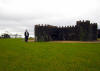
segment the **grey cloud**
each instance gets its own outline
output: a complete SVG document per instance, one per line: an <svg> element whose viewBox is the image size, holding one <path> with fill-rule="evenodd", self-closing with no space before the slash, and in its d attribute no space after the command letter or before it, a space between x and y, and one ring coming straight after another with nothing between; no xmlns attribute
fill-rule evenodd
<svg viewBox="0 0 100 71"><path fill-rule="evenodd" d="M52 4L46 3L48 4L42 2L38 4L38 2L37 2L30 6L30 2L29 5L27 2L29 1L27 0L25 0L25 4L26 3L23 7L22 5L24 0L22 0L19 6L17 8L16 4L17 6L16 2L14 6L13 3L10 3L13 0L10 0L10 1L7 5L8 1L6 0L1 4L3 5L0 5L0 32L8 31L11 32L17 32L15 33L21 32L23 35L23 31L24 33L25 29L28 29L31 35L34 35L34 25L37 24L47 24L59 26L75 25L76 21L79 20L86 20L88 19L92 21L90 22L97 22L100 29L100 24L98 23L100 23L99 19L100 15L100 9L99 9L100 7L98 6L92 10L93 9L89 9L92 11L87 11L85 12L87 13L81 11L87 10L88 10L88 8L86 9L84 8L83 10L82 9L78 8L81 9L79 10L79 14L78 16L77 9L78 5L76 4L77 6L75 7L76 9L76 11L73 7L75 6L69 7L67 7L67 4L68 4L66 0L64 0L62 1L60 0L58 1L59 3L55 3L57 2L57 0L54 0L54 1L53 5L52 5L53 0L50 3ZM59 6L60 3L60 1L61 1L61 2L62 4ZM65 2L63 6L63 2L63 1ZM13 2L16 1L18 0L14 0ZM68 6L71 6L70 3ZM29 0L31 1L33 2L33 0ZM10 7L9 5L11 4L12 4ZM27 4L28 4L26 7L25 5ZM17 1L20 2L20 1L21 0ZM23 10L23 8L25 6L25 7ZM78 1L80 0L75 0ZM44 1L46 0L42 0ZM74 0L70 0L72 1ZM47 0L46 2L48 2ZM81 14L80 12L81 12L82 12ZM47 8L46 6L47 5Z"/></svg>

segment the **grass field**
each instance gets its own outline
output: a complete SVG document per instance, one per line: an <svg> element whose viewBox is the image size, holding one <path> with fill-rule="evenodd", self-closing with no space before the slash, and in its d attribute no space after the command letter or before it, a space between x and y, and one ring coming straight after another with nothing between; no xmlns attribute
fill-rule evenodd
<svg viewBox="0 0 100 71"><path fill-rule="evenodd" d="M64 43L48 42L30 42L26 43L21 39L0 39L0 71L100 71L100 43Z"/></svg>

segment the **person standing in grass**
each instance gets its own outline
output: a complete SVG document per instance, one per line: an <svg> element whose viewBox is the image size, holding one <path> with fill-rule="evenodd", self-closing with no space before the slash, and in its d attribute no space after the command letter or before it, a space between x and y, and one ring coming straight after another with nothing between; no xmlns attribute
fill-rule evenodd
<svg viewBox="0 0 100 71"><path fill-rule="evenodd" d="M24 34L25 38L25 42L28 42L29 32L26 30Z"/></svg>

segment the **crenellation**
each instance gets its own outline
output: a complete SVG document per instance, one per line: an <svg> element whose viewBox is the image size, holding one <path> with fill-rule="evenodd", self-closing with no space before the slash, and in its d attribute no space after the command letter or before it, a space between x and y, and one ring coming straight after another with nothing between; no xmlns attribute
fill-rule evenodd
<svg viewBox="0 0 100 71"><path fill-rule="evenodd" d="M70 40L85 41L90 41L97 40L97 23L90 23L90 21L89 20L83 21L85 20L81 21L77 21L76 24L77 25L69 26L64 26L66 27L62 26L54 26L46 24L45 25L41 24L43 25L35 25L35 41L49 41L64 40Z"/></svg>

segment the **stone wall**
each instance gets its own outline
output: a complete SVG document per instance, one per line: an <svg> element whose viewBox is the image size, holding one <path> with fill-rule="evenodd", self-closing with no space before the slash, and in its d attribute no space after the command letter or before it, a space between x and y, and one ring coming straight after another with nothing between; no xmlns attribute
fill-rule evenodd
<svg viewBox="0 0 100 71"><path fill-rule="evenodd" d="M97 40L97 23L90 23L90 21L86 20L88 21L77 21L75 26L69 26L65 27L67 26L63 27L64 26L60 27L49 25L35 25L35 41L56 41L61 40L59 41L63 40L67 40L80 41L90 41Z"/></svg>

